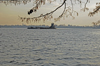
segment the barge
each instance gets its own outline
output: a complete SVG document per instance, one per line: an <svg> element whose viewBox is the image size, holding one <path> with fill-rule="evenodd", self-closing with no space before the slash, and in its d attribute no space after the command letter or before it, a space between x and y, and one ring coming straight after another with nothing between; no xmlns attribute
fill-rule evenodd
<svg viewBox="0 0 100 66"><path fill-rule="evenodd" d="M29 29L56 29L54 23L52 23L50 27L31 27L33 26L26 28Z"/></svg>

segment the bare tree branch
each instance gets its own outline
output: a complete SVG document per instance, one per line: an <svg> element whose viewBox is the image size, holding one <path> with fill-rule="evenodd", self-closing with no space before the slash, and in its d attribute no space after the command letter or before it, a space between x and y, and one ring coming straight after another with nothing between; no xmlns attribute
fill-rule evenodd
<svg viewBox="0 0 100 66"><path fill-rule="evenodd" d="M60 14L57 18L54 18L55 21L57 21L61 19L61 18L66 16L66 17L70 16L74 18L73 13L76 13L78 17L78 12L74 11L74 6L76 3L76 2L80 4L81 6L83 2L83 0L65 0L61 0L63 1L61 5L60 5L52 11L49 12L45 14L40 14L39 16L30 18L24 17L20 17L19 15L19 17L22 21L26 21L27 23L33 21L38 21L43 20L44 21L50 19L52 19L54 17L52 16L54 12L55 12L63 6L64 6L64 9L62 13L61 12L61 16ZM37 12L37 11L41 5L45 5L46 1L49 1L51 3L57 0L0 0L0 3L5 3L3 4L9 5L11 3L12 5L12 3L16 5L19 5L23 3L24 4L26 4L32 1L34 2L33 5L34 3L34 7L28 11L28 13L29 15L33 13L33 12ZM100 8L100 3L97 3L98 7L97 5L93 12L91 12L87 15L92 16L94 15L94 14L99 12ZM85 11L86 10L90 10L87 8L87 4L88 4L90 0L85 0L84 8L81 10ZM70 2L69 1L70 1L71 5L66 4Z"/></svg>
<svg viewBox="0 0 100 66"><path fill-rule="evenodd" d="M100 10L100 3L98 3L96 7L93 11L94 12L90 12L88 15L88 16L92 16L99 12Z"/></svg>

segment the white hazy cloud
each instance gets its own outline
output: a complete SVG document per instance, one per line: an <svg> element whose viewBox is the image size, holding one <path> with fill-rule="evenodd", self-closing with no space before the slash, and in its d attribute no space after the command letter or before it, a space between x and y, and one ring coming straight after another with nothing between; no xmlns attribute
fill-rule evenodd
<svg viewBox="0 0 100 66"><path fill-rule="evenodd" d="M53 2L52 5L57 6L59 6L61 4L57 2Z"/></svg>

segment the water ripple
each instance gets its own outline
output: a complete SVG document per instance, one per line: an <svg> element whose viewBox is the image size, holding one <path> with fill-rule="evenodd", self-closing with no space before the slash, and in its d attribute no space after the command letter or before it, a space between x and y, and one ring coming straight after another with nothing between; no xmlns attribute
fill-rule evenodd
<svg viewBox="0 0 100 66"><path fill-rule="evenodd" d="M65 29L47 30L37 30L19 29L12 29L8 28L10 29L0 29L0 66L100 66L100 35L99 31L92 29Z"/></svg>

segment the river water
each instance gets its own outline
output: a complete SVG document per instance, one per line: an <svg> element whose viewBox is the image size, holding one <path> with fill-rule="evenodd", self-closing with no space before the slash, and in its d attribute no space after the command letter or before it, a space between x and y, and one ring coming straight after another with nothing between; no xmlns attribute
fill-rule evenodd
<svg viewBox="0 0 100 66"><path fill-rule="evenodd" d="M16 28L0 28L0 66L100 66L100 29L90 29L76 28L58 29L34 29Z"/></svg>

